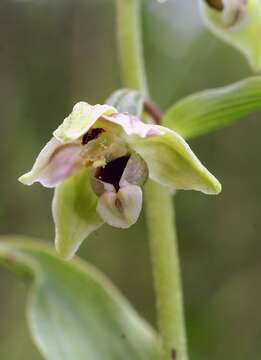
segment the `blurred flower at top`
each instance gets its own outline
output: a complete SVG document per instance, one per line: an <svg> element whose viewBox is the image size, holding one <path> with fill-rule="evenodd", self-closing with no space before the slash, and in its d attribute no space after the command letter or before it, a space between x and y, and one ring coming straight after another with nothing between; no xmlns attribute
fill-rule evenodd
<svg viewBox="0 0 261 360"><path fill-rule="evenodd" d="M260 34L261 24L261 4L260 0L199 0L201 13L203 20L208 28L217 36L243 53L247 58L250 65L255 71L259 71L261 68L261 38Z"/></svg>

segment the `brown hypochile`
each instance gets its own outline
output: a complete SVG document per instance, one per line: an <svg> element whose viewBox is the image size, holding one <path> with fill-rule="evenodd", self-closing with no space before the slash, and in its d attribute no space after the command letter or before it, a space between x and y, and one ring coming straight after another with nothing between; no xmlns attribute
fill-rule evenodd
<svg viewBox="0 0 261 360"><path fill-rule="evenodd" d="M224 8L223 0L205 0L208 5L213 8L217 10L218 11L222 11Z"/></svg>
<svg viewBox="0 0 261 360"><path fill-rule="evenodd" d="M105 130L101 128L94 128L90 130L85 134L83 135L82 140L82 145L86 145L89 141L93 140L99 137L101 133L103 133Z"/></svg>

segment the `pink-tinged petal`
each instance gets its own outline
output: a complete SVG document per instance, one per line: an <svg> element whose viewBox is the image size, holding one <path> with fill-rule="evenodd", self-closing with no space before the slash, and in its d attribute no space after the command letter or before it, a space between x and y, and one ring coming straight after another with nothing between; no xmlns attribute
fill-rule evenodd
<svg viewBox="0 0 261 360"><path fill-rule="evenodd" d="M37 179L39 175L48 164L49 160L52 155L61 145L61 144L58 140L53 137L45 146L41 151L36 159L32 169L27 173L23 175L19 178L19 181L26 185L31 185L35 182L38 181Z"/></svg>
<svg viewBox="0 0 261 360"><path fill-rule="evenodd" d="M161 134L160 130L154 125L150 124L147 124L143 122L137 117L127 113L114 113L116 114L108 115L104 115L103 118L104 119L110 122L118 125L121 126L124 131L127 135L136 135L142 138L153 136Z"/></svg>
<svg viewBox="0 0 261 360"><path fill-rule="evenodd" d="M78 145L71 144L73 145L67 145L60 148L55 153L51 158L49 163L46 169L39 179L42 184L47 187L55 187L62 182L67 178L73 174L81 165L81 159L80 155L81 151L81 147Z"/></svg>
<svg viewBox="0 0 261 360"><path fill-rule="evenodd" d="M62 182L68 177L73 174L76 169L80 167L81 161L80 153L81 151L81 146L76 144L62 145L56 138L52 138L46 145L40 153L36 160L32 170L19 178L22 183L27 185L31 185L36 182L40 182L43 186L53 188L51 187L55 187Z"/></svg>

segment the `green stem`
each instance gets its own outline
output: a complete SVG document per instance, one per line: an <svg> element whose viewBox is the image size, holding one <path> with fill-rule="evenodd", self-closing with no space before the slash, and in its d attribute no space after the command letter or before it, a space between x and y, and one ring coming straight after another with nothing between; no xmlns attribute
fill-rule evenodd
<svg viewBox="0 0 261 360"><path fill-rule="evenodd" d="M149 181L146 186L145 193L147 224L149 233L151 254L157 302L158 320L164 351L164 359L187 360L186 336L183 307L182 290L180 276L180 270L175 223L175 215L172 201L172 197L167 189L156 183ZM124 86L139 90L148 96L143 53L141 26L141 4L140 0L117 0L118 40L120 55L120 60L123 76Z"/></svg>
<svg viewBox="0 0 261 360"><path fill-rule="evenodd" d="M178 250L174 209L172 197L167 189L153 182L149 182L146 187L145 195L146 197L146 212L150 242L151 255L154 275L155 288L157 299L158 319L159 327L165 352L165 359L171 359L184 360L188 359L187 354L186 334L185 327L182 290L179 257Z"/></svg>
<svg viewBox="0 0 261 360"><path fill-rule="evenodd" d="M143 52L142 41L140 7L141 7L140 0L116 0L117 2L118 40L118 45L124 85L130 88L141 90L146 96L148 93Z"/></svg>

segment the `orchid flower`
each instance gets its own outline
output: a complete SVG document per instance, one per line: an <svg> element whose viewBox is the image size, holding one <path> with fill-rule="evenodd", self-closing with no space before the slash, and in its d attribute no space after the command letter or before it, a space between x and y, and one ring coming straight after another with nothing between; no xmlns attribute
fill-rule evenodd
<svg viewBox="0 0 261 360"><path fill-rule="evenodd" d="M207 194L215 194L220 192L221 186L214 176L210 174L197 158L182 137L175 132L159 125L145 124L137 117L127 113L119 113L114 107L107 105L90 105L85 102L79 102L74 107L72 112L54 132L52 138L39 154L31 171L20 177L22 183L28 185L38 182L46 187L55 188L52 208L56 231L55 245L58 251L64 258L70 258L77 250L84 239L104 223L120 228L128 228L136 222L142 209L142 189L148 178L167 186L170 190L183 189L191 189L200 191Z"/></svg>
<svg viewBox="0 0 261 360"><path fill-rule="evenodd" d="M233 46L246 56L250 65L255 71L259 71L261 68L261 42L260 38L261 16L261 4L260 0L199 0L200 8L202 17L207 27L217 36L222 40Z"/></svg>

